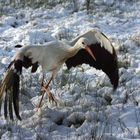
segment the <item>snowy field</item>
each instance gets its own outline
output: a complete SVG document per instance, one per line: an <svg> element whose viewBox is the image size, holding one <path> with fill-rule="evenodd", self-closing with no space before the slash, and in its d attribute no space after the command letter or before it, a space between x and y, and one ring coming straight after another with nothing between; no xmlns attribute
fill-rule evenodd
<svg viewBox="0 0 140 140"><path fill-rule="evenodd" d="M116 2L112 0L98 0L94 1L93 10L88 13L84 10L82 5L84 0L82 0L78 12L73 12L72 5L66 4L65 6L60 4L50 9L44 8L30 9L32 8L16 9L7 6L6 11L0 18L0 79L2 75L18 48L14 48L15 45L20 44L44 44L49 41L56 39L64 39L71 40L78 35L79 35L92 28L102 31L111 41L114 46L118 56L119 66L119 73L120 77L119 82L119 86L115 92L112 91L112 86L107 76L101 71L95 69L87 65L83 65L68 71L65 65L63 66L50 86L50 90L55 96L57 100L57 105L48 102L47 94L41 108L37 113L36 110L40 98L39 94L40 88L39 84L40 74L39 76L40 68L37 73L30 75L30 70L24 70L21 83L20 110L22 121L15 120L14 122L9 121L4 119L3 110L0 119L0 138L4 140L84 140L128 140L132 139L139 140L140 138L140 81L140 0L116 0ZM46 80L50 75L46 73Z"/></svg>

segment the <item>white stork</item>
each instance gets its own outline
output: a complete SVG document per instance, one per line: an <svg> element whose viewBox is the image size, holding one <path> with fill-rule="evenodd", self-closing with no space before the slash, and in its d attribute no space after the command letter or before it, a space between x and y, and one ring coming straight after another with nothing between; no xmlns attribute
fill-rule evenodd
<svg viewBox="0 0 140 140"><path fill-rule="evenodd" d="M67 63L66 64L69 70L72 67L74 67L83 63L89 64L89 65L102 70L109 76L110 80L114 87L114 89L116 89L118 85L118 69L116 52L108 39L105 35L100 32L93 29L78 37L71 42L54 41L50 42L45 45L32 45L23 47L20 45L14 46L16 47L21 48L15 55L13 60L8 67L5 73L2 81L0 87L0 108L2 107L1 106L4 94L5 92L4 107L4 115L6 119L9 110L9 115L11 120L13 120L13 110L12 105L13 105L16 117L20 120L21 120L21 118L19 114L19 91L20 75L22 72L22 67L28 68L31 67L31 72L35 72L37 69L39 65L41 65L43 73L50 71L52 73L51 77L48 82L45 86L43 79L42 82L42 88L44 92L41 99L39 103L39 108L40 106L45 92L47 92L50 100L54 100L54 99L51 93L49 92L48 87L50 83L55 76L58 70L59 70L63 63ZM8 105L8 110L7 108Z"/></svg>
<svg viewBox="0 0 140 140"><path fill-rule="evenodd" d="M8 99L9 101L9 113L10 119L14 120L13 119L12 104L12 102L14 107L15 113L18 119L21 120L21 118L19 114L19 89L20 75L22 72L22 67L28 68L28 67L32 66L32 72L36 71L38 65L41 65L43 73L47 71L52 73L51 77L48 83L48 84L45 85L43 80L42 83L42 88L47 92L50 99L54 101L54 99L51 93L49 92L48 87L50 83L55 76L57 72L60 68L63 63L69 58L75 55L80 49L84 49L85 50L91 55L92 59L96 60L93 54L88 46L89 46L88 39L81 37L75 44L75 45L70 47L69 45L61 41L54 41L50 42L45 45L31 45L23 47L16 53L13 59L13 60L8 67L1 83L0 92L0 105L2 102L2 98L4 93L5 93L4 112L5 118L7 118L7 105ZM39 106L40 107L43 98L44 92L40 101ZM20 45L19 45L15 47L20 47ZM8 98L9 95L9 99Z"/></svg>

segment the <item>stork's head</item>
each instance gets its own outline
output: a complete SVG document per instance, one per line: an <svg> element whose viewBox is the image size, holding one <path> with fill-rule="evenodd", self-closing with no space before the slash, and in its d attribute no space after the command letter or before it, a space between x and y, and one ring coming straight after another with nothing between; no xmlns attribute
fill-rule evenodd
<svg viewBox="0 0 140 140"><path fill-rule="evenodd" d="M77 42L76 44L79 49L85 49L92 57L96 62L96 59L93 53L93 51L91 51L90 47L90 43L88 39L83 37L81 37Z"/></svg>
<svg viewBox="0 0 140 140"><path fill-rule="evenodd" d="M79 38L79 39L76 43L77 47L81 48L79 49L85 49L88 45L89 47L90 43L88 39L83 37Z"/></svg>

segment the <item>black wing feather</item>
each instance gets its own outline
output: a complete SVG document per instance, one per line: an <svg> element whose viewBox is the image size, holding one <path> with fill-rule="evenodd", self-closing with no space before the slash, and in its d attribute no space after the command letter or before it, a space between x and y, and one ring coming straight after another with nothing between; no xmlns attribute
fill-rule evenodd
<svg viewBox="0 0 140 140"><path fill-rule="evenodd" d="M114 89L116 89L118 85L119 76L118 75L118 65L116 53L113 47L113 54L112 54L109 52L103 47L102 48L100 43L97 43L95 44L90 45L90 48L95 56L96 60L96 61L83 49L82 49L74 56L70 58L65 62L69 70L72 67L77 67L75 66L80 65L84 63L96 68L96 69L100 69L107 74L112 84Z"/></svg>
<svg viewBox="0 0 140 140"><path fill-rule="evenodd" d="M32 67L31 71L32 73L36 72L37 69L39 65L38 66L38 62L37 62L33 64L32 63Z"/></svg>
<svg viewBox="0 0 140 140"><path fill-rule="evenodd" d="M38 62L34 63L32 63L32 60L25 56L24 55L23 59L16 59L10 63L6 71L3 79L0 85L0 109L1 111L1 106L3 98L4 93L5 93L4 108L4 115L6 119L8 117L8 113L9 111L9 116L12 121L14 119L13 114L13 108L17 119L21 120L21 118L19 114L19 98L20 80L20 76L22 72L22 67L28 68L31 67L31 72L36 72L36 71L38 67Z"/></svg>
<svg viewBox="0 0 140 140"><path fill-rule="evenodd" d="M8 95L9 97L8 101L9 103L9 107L8 105L9 109L9 116L11 120L14 120L13 115L13 110L12 106L13 94L11 91ZM8 90L8 92L9 92L9 91Z"/></svg>
<svg viewBox="0 0 140 140"><path fill-rule="evenodd" d="M4 117L7 118L8 111L7 110L7 104L8 100L7 102L8 98L7 95L8 97L7 91L6 91L4 103Z"/></svg>
<svg viewBox="0 0 140 140"><path fill-rule="evenodd" d="M13 104L15 112L16 115L19 120L21 120L21 118L19 114L19 87L20 79L19 74L18 76L15 72L14 74L14 78L13 89Z"/></svg>
<svg viewBox="0 0 140 140"><path fill-rule="evenodd" d="M36 72L37 68L39 67L38 62L34 63L31 62L33 61L29 58L25 56L24 55L23 62L23 67L27 68L26 69L30 67L32 67L31 70L32 73Z"/></svg>

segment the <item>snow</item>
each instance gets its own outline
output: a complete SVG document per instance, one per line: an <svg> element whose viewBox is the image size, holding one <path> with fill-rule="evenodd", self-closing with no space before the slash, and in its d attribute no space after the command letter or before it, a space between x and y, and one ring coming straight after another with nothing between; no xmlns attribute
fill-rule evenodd
<svg viewBox="0 0 140 140"><path fill-rule="evenodd" d="M59 4L50 9L44 8L43 7L35 9L30 8L20 9L12 9L5 15L1 15L0 20L0 75L2 80L2 75L17 50L14 46L18 44L24 45L33 44L45 44L45 43L55 39L64 39L71 40L78 35L79 35L92 28L102 31L111 41L118 55L119 67L119 73L120 77L119 82L119 86L116 91L113 92L110 82L107 76L101 71L84 64L81 66L67 70L65 65L61 68L52 84L50 86L50 90L55 96L57 101L57 105L49 102L46 94L41 107L37 112L37 108L40 98L39 93L40 89L38 79L40 79L39 70L34 74L30 75L30 70L24 70L21 83L20 110L22 121L15 120L15 122L11 122L10 120L5 120L3 114L0 116L0 138L3 140L16 140L23 139L28 140L39 139L60 140L58 139L79 140L101 139L106 140L128 140L132 139L136 140L140 140L140 94L140 32L139 34L140 26L140 2L137 0L120 0L116 1L112 0L95 0L93 7L93 12L88 15L86 10L82 6L84 6L84 0L78 0L77 3L82 2L81 6L77 7L81 10L77 12L73 12L68 2L65 7ZM48 79L50 75L46 73L46 79Z"/></svg>

